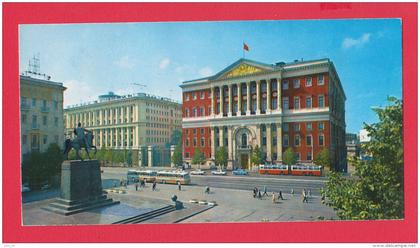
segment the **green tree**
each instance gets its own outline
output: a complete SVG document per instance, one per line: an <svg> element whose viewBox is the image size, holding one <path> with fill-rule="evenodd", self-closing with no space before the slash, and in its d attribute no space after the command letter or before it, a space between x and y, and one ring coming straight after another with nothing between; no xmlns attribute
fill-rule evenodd
<svg viewBox="0 0 420 248"><path fill-rule="evenodd" d="M216 164L222 167L223 169L227 164L227 160L228 154L226 148L223 146L218 148L215 154L215 160Z"/></svg>
<svg viewBox="0 0 420 248"><path fill-rule="evenodd" d="M50 177L57 174L61 172L61 165L63 161L63 156L62 152L60 148L56 143L51 143L48 148L46 152L44 153L46 161L46 169Z"/></svg>
<svg viewBox="0 0 420 248"><path fill-rule="evenodd" d="M183 162L182 157L182 147L179 143L178 145L176 145L174 152L172 156L171 160L174 165L178 167L182 166Z"/></svg>
<svg viewBox="0 0 420 248"><path fill-rule="evenodd" d="M298 161L297 160L292 148L290 147L288 148L287 148L283 155L283 162L288 165L289 165L289 166L294 164Z"/></svg>
<svg viewBox="0 0 420 248"><path fill-rule="evenodd" d="M199 148L196 148L192 157L192 161L191 162L192 164L196 164L200 165L204 163L205 161L205 157L204 155Z"/></svg>
<svg viewBox="0 0 420 248"><path fill-rule="evenodd" d="M323 166L323 168L328 168L332 169L331 167L331 163L329 151L327 148L324 148L318 153L314 161L315 164L321 166Z"/></svg>
<svg viewBox="0 0 420 248"><path fill-rule="evenodd" d="M259 165L264 163L263 153L261 148L257 145L253 150L252 152L251 159L251 163L254 165Z"/></svg>
<svg viewBox="0 0 420 248"><path fill-rule="evenodd" d="M170 141L170 145L175 145L182 144L182 134L181 130L177 129L175 130L174 130L171 136Z"/></svg>
<svg viewBox="0 0 420 248"><path fill-rule="evenodd" d="M334 172L330 174L324 190L322 190L322 194L326 199L324 203L334 208L341 219L351 219L355 220L364 219L399 219L404 218L403 163L402 116L402 101L390 96L387 100L391 103L383 108L377 108L373 109L378 116L380 122L369 125L365 124L365 128L371 137L371 141L364 145L364 149L373 157L370 161L364 161L354 158L355 169L355 173L353 177L349 178L344 178L340 173Z"/></svg>

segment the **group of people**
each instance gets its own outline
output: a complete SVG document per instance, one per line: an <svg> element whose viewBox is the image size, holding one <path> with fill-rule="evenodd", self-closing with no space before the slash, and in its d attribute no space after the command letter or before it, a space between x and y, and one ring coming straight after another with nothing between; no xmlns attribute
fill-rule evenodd
<svg viewBox="0 0 420 248"><path fill-rule="evenodd" d="M262 191L256 187L253 190L253 197L255 198L262 199L262 197L267 196L268 196L267 189L267 188L265 185L263 188L263 191Z"/></svg>
<svg viewBox="0 0 420 248"><path fill-rule="evenodd" d="M304 189L302 191L302 202L305 203L305 202L308 203L308 199L311 195L311 191L309 188L308 190Z"/></svg>

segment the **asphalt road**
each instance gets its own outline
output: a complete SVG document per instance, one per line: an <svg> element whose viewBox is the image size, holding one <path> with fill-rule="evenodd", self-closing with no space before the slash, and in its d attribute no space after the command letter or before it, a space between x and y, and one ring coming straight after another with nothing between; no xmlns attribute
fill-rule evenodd
<svg viewBox="0 0 420 248"><path fill-rule="evenodd" d="M311 194L315 196L320 196L320 189L324 186L325 178L321 177L300 176L296 177L291 175L285 176L260 175L240 176L235 176L231 175L221 176L210 175L208 171L206 175L191 175L191 184L199 186L208 186L211 188L225 188L230 189L251 190L255 187L259 188L261 191L266 185L268 193L273 191L277 192L280 190L285 193L290 193L293 188L295 194L300 194L303 189L311 190ZM103 181L115 182L116 180L125 179L127 169L104 168L104 173L102 174L103 186L108 185Z"/></svg>

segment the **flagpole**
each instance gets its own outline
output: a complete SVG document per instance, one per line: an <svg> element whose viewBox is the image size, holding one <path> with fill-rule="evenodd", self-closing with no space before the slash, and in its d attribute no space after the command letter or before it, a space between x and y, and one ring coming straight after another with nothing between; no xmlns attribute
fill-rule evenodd
<svg viewBox="0 0 420 248"><path fill-rule="evenodd" d="M245 51L244 47L243 47L245 43L244 42L243 40L243 46L242 44L243 50L242 48L243 52L243 58L245 58Z"/></svg>

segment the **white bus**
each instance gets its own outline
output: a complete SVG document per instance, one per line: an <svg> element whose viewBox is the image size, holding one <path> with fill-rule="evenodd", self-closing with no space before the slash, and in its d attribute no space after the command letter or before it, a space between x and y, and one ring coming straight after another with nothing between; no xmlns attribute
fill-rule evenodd
<svg viewBox="0 0 420 248"><path fill-rule="evenodd" d="M155 181L157 176L157 172L155 171L150 170L147 170L143 171L138 171L138 175L139 179L144 181L147 182L151 182Z"/></svg>
<svg viewBox="0 0 420 248"><path fill-rule="evenodd" d="M184 171L158 171L157 174L156 181L160 183L163 183L178 184L179 181L179 183L184 185L186 184L190 184L190 180L191 181L189 173Z"/></svg>

